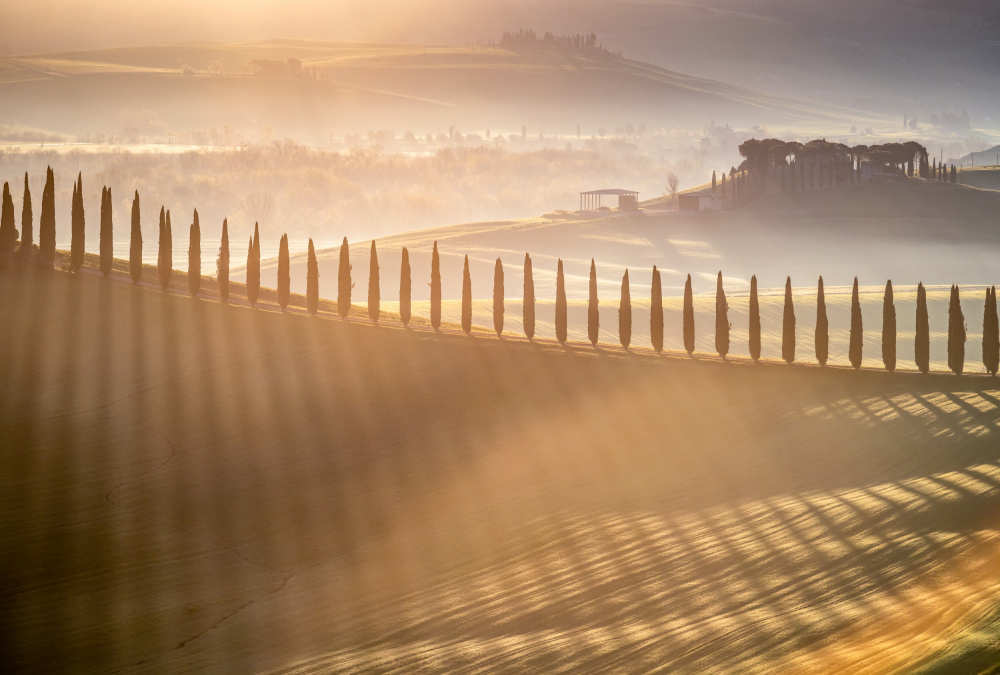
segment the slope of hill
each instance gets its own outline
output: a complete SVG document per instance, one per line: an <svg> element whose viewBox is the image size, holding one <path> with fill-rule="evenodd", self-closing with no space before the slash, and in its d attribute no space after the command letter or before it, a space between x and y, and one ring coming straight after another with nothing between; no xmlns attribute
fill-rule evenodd
<svg viewBox="0 0 1000 675"><path fill-rule="evenodd" d="M0 544L0 657L9 668L50 672L279 671L298 673L340 671L644 670L765 672L819 669L878 673L944 659L953 670L987 659L999 601L1000 544L994 524L1000 497L1000 458L994 436L1000 420L1000 397L987 378L929 377L699 361L424 333L229 307L86 276L15 274L0 275L0 345Z"/></svg>

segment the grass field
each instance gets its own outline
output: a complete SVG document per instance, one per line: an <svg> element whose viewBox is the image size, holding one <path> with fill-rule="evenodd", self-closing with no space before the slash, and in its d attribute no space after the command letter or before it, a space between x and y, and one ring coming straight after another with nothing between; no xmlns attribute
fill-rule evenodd
<svg viewBox="0 0 1000 675"><path fill-rule="evenodd" d="M403 672L814 671L880 672L917 669L975 673L997 659L998 537L1000 387L989 377L926 376L713 361L418 331L229 306L94 277L7 272L0 276L0 545L0 659L12 669L51 672L291 672L362 671Z"/></svg>

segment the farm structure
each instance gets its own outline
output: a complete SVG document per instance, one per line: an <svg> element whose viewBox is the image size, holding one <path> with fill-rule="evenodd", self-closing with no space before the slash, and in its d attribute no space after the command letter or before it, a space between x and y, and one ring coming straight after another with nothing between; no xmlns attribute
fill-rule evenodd
<svg viewBox="0 0 1000 675"><path fill-rule="evenodd" d="M601 196L616 196L618 199L618 211L638 211L638 191L622 189L601 189L580 193L580 210L594 210L602 207Z"/></svg>

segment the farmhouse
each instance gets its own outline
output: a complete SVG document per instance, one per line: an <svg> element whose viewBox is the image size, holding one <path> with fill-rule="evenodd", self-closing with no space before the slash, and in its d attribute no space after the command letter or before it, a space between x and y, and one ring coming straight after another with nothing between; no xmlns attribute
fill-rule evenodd
<svg viewBox="0 0 1000 675"><path fill-rule="evenodd" d="M602 208L602 196L618 197L618 211L638 211L638 191L619 189L601 189L580 193L580 210L593 210Z"/></svg>
<svg viewBox="0 0 1000 675"><path fill-rule="evenodd" d="M691 192L678 195L678 209L684 211L696 211L721 210L722 206L722 197L709 191L701 191L699 192Z"/></svg>

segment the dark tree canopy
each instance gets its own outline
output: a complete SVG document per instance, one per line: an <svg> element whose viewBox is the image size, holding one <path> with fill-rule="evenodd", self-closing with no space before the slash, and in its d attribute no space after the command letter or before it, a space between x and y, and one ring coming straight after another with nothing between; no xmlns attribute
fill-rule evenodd
<svg viewBox="0 0 1000 675"><path fill-rule="evenodd" d="M498 256L495 265L495 269L493 295L493 318L495 331L499 337L503 331L504 323L504 272L501 260Z"/></svg>
<svg viewBox="0 0 1000 675"><path fill-rule="evenodd" d="M755 362L758 361L761 355L761 328L757 280L754 274L751 279L751 284L749 304L749 350L751 357Z"/></svg>
<svg viewBox="0 0 1000 675"><path fill-rule="evenodd" d="M795 361L796 341L795 334L796 322L790 281L790 277L786 278L783 318L782 345L782 358L789 364Z"/></svg>
<svg viewBox="0 0 1000 675"><path fill-rule="evenodd" d="M891 279L886 286L884 298L883 309L882 352L883 363L888 371L893 372L896 366L896 344L897 336L896 315Z"/></svg>
<svg viewBox="0 0 1000 675"><path fill-rule="evenodd" d="M219 291L219 298L221 302L227 303L229 294L229 281L230 251L227 219L223 219L222 232L219 253L217 259L217 279Z"/></svg>
<svg viewBox="0 0 1000 675"><path fill-rule="evenodd" d="M18 234L15 223L15 212L9 187L9 183L5 182L3 187L2 204L2 211L0 211L0 253L9 253L13 252L17 244ZM74 194L73 203L75 216L76 202L76 193L74 187Z"/></svg>
<svg viewBox="0 0 1000 675"><path fill-rule="evenodd" d="M964 369L966 333L964 315L961 307L959 287L954 284L951 288L951 295L949 304L948 359L949 369L957 375L961 375Z"/></svg>
<svg viewBox="0 0 1000 675"><path fill-rule="evenodd" d="M929 372L930 359L929 352L929 320L925 288L921 281L918 285L917 294L915 336L915 362L919 370L923 373Z"/></svg>
<svg viewBox="0 0 1000 675"><path fill-rule="evenodd" d="M170 213L161 206L159 225L158 272L158 279L162 290L166 291L169 286L172 272L172 238L170 217Z"/></svg>
<svg viewBox="0 0 1000 675"><path fill-rule="evenodd" d="M728 354L730 346L730 333L731 325L728 319L728 304L723 285L723 281L721 271L719 271L717 279L716 312L715 343L716 350L719 356L725 359Z"/></svg>
<svg viewBox="0 0 1000 675"><path fill-rule="evenodd" d="M137 189L134 194L131 212L130 243L130 275L133 283L137 283L141 280L142 270L142 235L140 223L140 201Z"/></svg>
<svg viewBox="0 0 1000 675"><path fill-rule="evenodd" d="M314 245L311 237L308 242L307 265L307 281L306 298L307 310L310 315L314 315L318 312L319 292L319 274Z"/></svg>
<svg viewBox="0 0 1000 675"><path fill-rule="evenodd" d="M535 331L535 299L533 277L532 262L528 253L526 253L524 262L523 311L523 317L524 331L526 336L529 340L533 339Z"/></svg>
<svg viewBox="0 0 1000 675"><path fill-rule="evenodd" d="M248 254L246 287L248 302L254 308L259 298L260 282L260 267L261 261L259 239L259 225L255 222L254 234L250 242Z"/></svg>
<svg viewBox="0 0 1000 675"><path fill-rule="evenodd" d="M380 272L375 241L373 240L371 244L370 259L370 268L368 292L368 311L369 317L372 322L377 323L380 317Z"/></svg>
<svg viewBox="0 0 1000 675"><path fill-rule="evenodd" d="M47 167L46 180L42 196L42 203L39 227L39 262L41 266L51 267L54 261L56 232L55 215L54 175L51 167Z"/></svg>
<svg viewBox="0 0 1000 675"><path fill-rule="evenodd" d="M693 300L693 294L690 274L688 274L685 283L683 305L683 327L682 325L684 347L689 355L693 353L695 346L695 330Z"/></svg>
<svg viewBox="0 0 1000 675"><path fill-rule="evenodd" d="M556 300L555 307L555 325L557 340L561 343L565 343L567 339L567 303L565 289L563 266L563 262L559 258L557 266Z"/></svg>
<svg viewBox="0 0 1000 675"><path fill-rule="evenodd" d="M1000 366L1000 321L998 321L998 314L995 287L990 287L986 292L983 325L982 353L984 366L991 375L996 375Z"/></svg>
<svg viewBox="0 0 1000 675"><path fill-rule="evenodd" d="M71 269L75 272L81 268L84 262L85 244L85 218L83 198L82 177L82 171L78 177L78 181L74 189L72 206L71 229Z"/></svg>
<svg viewBox="0 0 1000 675"><path fill-rule="evenodd" d="M351 273L352 269L349 254L349 247L346 235L343 239L340 251L338 274L338 313L342 318L346 318L350 312L352 291L353 286Z"/></svg>
<svg viewBox="0 0 1000 675"><path fill-rule="evenodd" d="M858 286L858 280L855 276L853 284L851 307L851 316L849 350L849 358L850 362L855 369L860 369L863 357L863 328Z"/></svg>
<svg viewBox="0 0 1000 675"><path fill-rule="evenodd" d="M287 308L290 298L290 257L287 233L283 233L279 243L279 247L277 273L277 293L279 306L283 311Z"/></svg>
<svg viewBox="0 0 1000 675"><path fill-rule="evenodd" d="M402 251L400 278L400 303L399 310L401 321L404 327L408 326L411 319L411 271L408 251L405 246Z"/></svg>
<svg viewBox="0 0 1000 675"><path fill-rule="evenodd" d="M462 292L461 315L461 323L463 331L467 334L471 334L472 322L472 305L471 276L469 266L468 255L465 255L464 263Z"/></svg>
<svg viewBox="0 0 1000 675"><path fill-rule="evenodd" d="M820 276L818 281L817 300L817 316L815 334L815 352L818 363L822 366L825 366L828 360L829 352L829 325L825 300L825 294L823 278Z"/></svg>
<svg viewBox="0 0 1000 675"><path fill-rule="evenodd" d="M436 240L433 245L431 271L430 313L432 327L436 330L440 327L441 319L441 285L440 262Z"/></svg>
<svg viewBox="0 0 1000 675"><path fill-rule="evenodd" d="M31 196L28 177L28 173L25 171L23 200L22 207L21 230L21 247L20 251L26 259L31 255L33 243L33 216Z"/></svg>
<svg viewBox="0 0 1000 675"><path fill-rule="evenodd" d="M200 291L201 279L201 242L200 223L197 210L195 209L193 215L193 221L190 227L188 271L188 280L189 292L192 297L196 297Z"/></svg>
<svg viewBox="0 0 1000 675"><path fill-rule="evenodd" d="M621 298L619 310L619 332L621 345L627 350L631 342L632 322L632 317L629 282L628 270L626 269L623 277L621 289Z"/></svg>
<svg viewBox="0 0 1000 675"><path fill-rule="evenodd" d="M113 206L111 188L103 188L102 195L100 221L100 266L103 276L108 277L111 273L113 265Z"/></svg>
<svg viewBox="0 0 1000 675"><path fill-rule="evenodd" d="M597 292L597 286L596 265L593 258L591 264L589 282L588 315L588 337L592 344L596 345L599 339L599 304Z"/></svg>
<svg viewBox="0 0 1000 675"><path fill-rule="evenodd" d="M650 329L651 343L657 354L663 350L664 340L664 320L662 298L661 276L659 271L654 265L652 273L651 302L650 319Z"/></svg>

